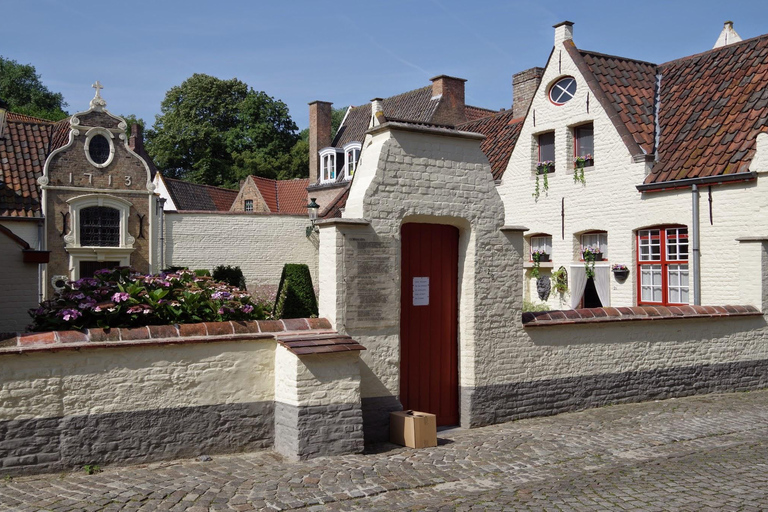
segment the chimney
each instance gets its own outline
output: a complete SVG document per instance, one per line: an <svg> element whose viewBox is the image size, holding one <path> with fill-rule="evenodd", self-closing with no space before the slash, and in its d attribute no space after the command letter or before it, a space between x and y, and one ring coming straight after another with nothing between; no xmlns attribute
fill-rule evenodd
<svg viewBox="0 0 768 512"><path fill-rule="evenodd" d="M332 142L331 137L331 123L332 103L321 101L310 102L309 129L309 182L311 186L319 181L319 168L320 164L318 152L321 149L330 146Z"/></svg>
<svg viewBox="0 0 768 512"><path fill-rule="evenodd" d="M724 27L715 44L712 49L725 46L734 43L742 41L742 39L734 29L732 21L727 21L724 23Z"/></svg>
<svg viewBox="0 0 768 512"><path fill-rule="evenodd" d="M539 67L536 67L514 74L512 82L513 90L513 117L517 118L525 116L543 77L544 69Z"/></svg>
<svg viewBox="0 0 768 512"><path fill-rule="evenodd" d="M369 128L385 123L386 121L383 110L383 98L375 98L371 100L371 119L369 123Z"/></svg>
<svg viewBox="0 0 768 512"><path fill-rule="evenodd" d="M131 127L131 132L129 140L129 147L135 152L141 155L145 154L143 143L143 130L142 126L135 122Z"/></svg>
<svg viewBox="0 0 768 512"><path fill-rule="evenodd" d="M554 44L555 48L561 46L564 41L571 40L573 39L573 27L574 23L569 21L563 21L553 26L555 29Z"/></svg>
<svg viewBox="0 0 768 512"><path fill-rule="evenodd" d="M432 98L441 97L438 107L430 122L437 124L442 124L454 126L463 123L467 121L465 110L465 79L447 76L448 75L441 75L432 78Z"/></svg>

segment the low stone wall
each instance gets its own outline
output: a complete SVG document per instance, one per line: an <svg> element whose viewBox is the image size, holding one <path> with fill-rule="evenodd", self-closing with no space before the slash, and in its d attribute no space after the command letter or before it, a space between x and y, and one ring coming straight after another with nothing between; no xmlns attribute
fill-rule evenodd
<svg viewBox="0 0 768 512"><path fill-rule="evenodd" d="M287 446L281 453L296 459L321 455L362 451L362 428L357 361L360 345L334 333L326 319L297 319L280 321L230 322L22 334L0 341L0 469L0 474L51 471L115 462L139 462ZM276 408L284 418L286 406L300 412L296 431L276 430ZM294 396L312 399L290 403L275 388L292 388ZM296 349L296 344L321 348ZM312 404L312 414L303 406Z"/></svg>

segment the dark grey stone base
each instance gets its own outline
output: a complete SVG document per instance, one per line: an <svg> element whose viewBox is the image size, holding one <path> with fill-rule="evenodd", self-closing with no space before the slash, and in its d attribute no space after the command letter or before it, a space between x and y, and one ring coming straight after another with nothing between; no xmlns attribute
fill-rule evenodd
<svg viewBox="0 0 768 512"><path fill-rule="evenodd" d="M385 396L383 397L362 398L362 403L363 425L365 438L365 442L381 442L389 440L389 417L391 412L404 410L397 396Z"/></svg>
<svg viewBox="0 0 768 512"><path fill-rule="evenodd" d="M344 404L303 407L277 402L275 406L275 450L291 459L307 459L320 456L362 453L364 447L362 410L358 404Z"/></svg>
<svg viewBox="0 0 768 512"><path fill-rule="evenodd" d="M212 454L262 449L272 446L274 437L273 401L253 403L232 404L55 418L5 421L0 422L0 474L28 473L76 468L88 464L101 464L117 462L137 463Z"/></svg>
<svg viewBox="0 0 768 512"><path fill-rule="evenodd" d="M564 412L619 403L636 402L711 393L752 390L768 387L768 360L750 361L599 375L516 383L478 388L461 388L462 413L468 408L470 412L469 426L475 427L530 417L558 414Z"/></svg>

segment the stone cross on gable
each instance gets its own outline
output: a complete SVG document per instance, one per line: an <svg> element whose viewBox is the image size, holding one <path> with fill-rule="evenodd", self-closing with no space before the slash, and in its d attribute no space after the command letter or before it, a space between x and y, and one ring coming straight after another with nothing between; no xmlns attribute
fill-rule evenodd
<svg viewBox="0 0 768 512"><path fill-rule="evenodd" d="M104 88L98 80L91 86L96 90L96 94L90 103L91 108L97 111L102 111L106 105L106 101L100 96L100 90Z"/></svg>
<svg viewBox="0 0 768 512"><path fill-rule="evenodd" d="M97 80L92 86L96 91L96 93L95 97L101 97L100 94L100 90L104 88L103 87L100 83L101 82Z"/></svg>

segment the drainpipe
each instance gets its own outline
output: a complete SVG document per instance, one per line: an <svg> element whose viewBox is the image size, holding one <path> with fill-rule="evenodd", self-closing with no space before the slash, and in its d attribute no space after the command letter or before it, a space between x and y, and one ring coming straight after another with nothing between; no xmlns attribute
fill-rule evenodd
<svg viewBox="0 0 768 512"><path fill-rule="evenodd" d="M159 229L160 233L159 244L160 261L160 265L159 272L163 271L165 268L165 240L164 217L164 205L166 201L166 198L161 197L158 198L159 214Z"/></svg>
<svg viewBox="0 0 768 512"><path fill-rule="evenodd" d="M44 236L45 232L44 227L44 221L40 220L39 219L37 229L37 249L41 251L45 250L44 241ZM38 302L42 302L44 294L43 264L38 264Z"/></svg>
<svg viewBox="0 0 768 512"><path fill-rule="evenodd" d="M700 251L699 228L699 192L697 184L692 184L691 188L692 194L692 221L691 238L693 293L693 305L701 305L700 280Z"/></svg>

